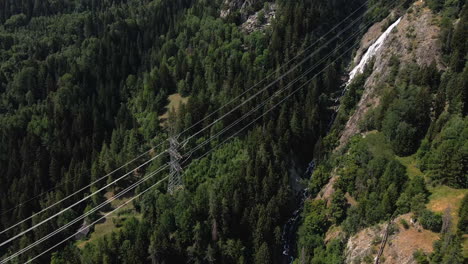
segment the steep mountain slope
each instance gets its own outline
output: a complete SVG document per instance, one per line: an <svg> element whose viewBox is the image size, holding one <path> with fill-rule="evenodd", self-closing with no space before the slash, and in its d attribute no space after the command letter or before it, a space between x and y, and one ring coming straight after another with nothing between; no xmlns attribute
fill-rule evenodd
<svg viewBox="0 0 468 264"><path fill-rule="evenodd" d="M434 63L439 70L443 69L441 45L439 40L440 28L435 23L437 18L429 8L420 2L416 2L407 13L401 16L394 11L385 19L372 25L362 38L351 65L350 78L354 79L365 70L367 71L365 80L361 88L359 101L354 108L344 127L340 132L339 145L335 151L343 147L349 142L350 138L366 130L362 125L366 121L368 112L380 105L384 89L395 82L395 73L407 65L414 63L421 67L427 67ZM318 195L323 199L329 200L333 193L333 185L336 180L337 173ZM382 42L376 50L368 51L383 36ZM352 82L348 79L348 86ZM398 59L398 65L394 64ZM390 33L385 36L385 32Z"/></svg>
<svg viewBox="0 0 468 264"><path fill-rule="evenodd" d="M341 134L340 141L340 146L346 144L353 135L360 133L359 125L363 120L368 111L378 106L381 100L381 91L385 86L394 81L392 75L396 69L392 69L392 63L395 63L395 59L399 60L400 67L414 63L421 67L427 67L435 63L439 71L445 68L442 58L442 48L441 43L438 37L440 34L440 28L437 24L441 18L436 15L426 6L421 2L416 2L407 13L402 16L401 20L379 50L373 56L374 60L370 75L366 79L363 93L355 111L349 119ZM359 63L363 54L376 39L382 29L393 21L397 19L398 15L394 13L384 20L372 26L364 36L354 59L354 64Z"/></svg>
<svg viewBox="0 0 468 264"><path fill-rule="evenodd" d="M329 134L316 149L325 149L310 179L309 190L312 199L306 200L302 216L303 222L298 231L297 263L440 263L464 263L466 256L462 248L467 246L466 237L467 230L459 221L466 223L466 202L459 202L468 200L468 120L466 116L467 96L467 31L468 11L465 2L417 1L404 10L395 10L386 18L370 27L362 39L349 69L361 64L372 51L371 58L357 77L350 69L352 79L341 102L337 116ZM376 49L377 41L391 25L395 27ZM456 198L446 191L451 186Z"/></svg>

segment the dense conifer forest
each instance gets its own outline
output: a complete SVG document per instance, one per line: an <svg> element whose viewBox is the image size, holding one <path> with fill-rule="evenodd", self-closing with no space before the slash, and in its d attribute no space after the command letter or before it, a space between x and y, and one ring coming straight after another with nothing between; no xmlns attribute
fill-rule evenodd
<svg viewBox="0 0 468 264"><path fill-rule="evenodd" d="M393 80L383 91L381 104L369 113L360 127L370 135L353 137L347 145L337 150L340 134L361 97L368 71L353 80L340 103L335 100L342 90L356 46L367 29L394 11L404 13L415 1L365 0L295 0L255 1L244 11L250 15L262 9L266 2L276 2L276 14L269 27L249 33L241 29L244 13L234 11L220 18L220 10L226 9L229 1L215 0L0 0L0 231L72 195L70 199L0 234L0 243L44 220L131 171L129 176L35 229L0 247L0 260L31 244L86 212L169 161L169 155L155 156L169 145L166 141L172 129L181 134L180 141L187 141L180 151L184 156L183 189L171 194L167 192L167 182L156 186L118 212L111 231L101 236L96 225L85 238L68 240L32 263L284 263L284 225L301 203L300 186L308 189L292 247L294 263L343 263L347 239L361 230L411 211L424 228L441 234L431 254L415 252L417 263L464 263L463 246L468 224L468 195L464 197L457 216L458 225L448 228L444 216L426 208L433 187L444 186L463 191L468 188L468 68L467 64L468 10L464 0L427 0L427 5L440 19L444 71L433 65L400 65L399 58L394 57ZM103 212L98 211L14 259L11 263L23 263L75 233L83 223L93 223ZM314 199L335 173L339 174L331 202ZM138 194L168 175L167 169L139 185L127 198ZM401 160L410 156L417 164L423 175L409 175ZM325 242L326 233L333 226L340 226L344 235ZM179 94L186 103L168 110L169 95ZM285 94L273 95L282 88L288 93L301 86L300 90L282 103ZM334 26L346 19L356 19L357 23L347 28ZM266 104L247 119L240 119L261 103ZM222 120L193 137L188 137L224 116ZM313 159L315 166L313 173L305 169ZM349 206L347 196L353 196L357 205ZM214 112L239 96L238 102ZM134 168L150 158L154 158L147 166ZM105 180L88 187L93 182L108 174ZM259 91L258 96L249 101L245 99ZM122 166L139 155L134 164ZM259 23L266 19L259 11Z"/></svg>

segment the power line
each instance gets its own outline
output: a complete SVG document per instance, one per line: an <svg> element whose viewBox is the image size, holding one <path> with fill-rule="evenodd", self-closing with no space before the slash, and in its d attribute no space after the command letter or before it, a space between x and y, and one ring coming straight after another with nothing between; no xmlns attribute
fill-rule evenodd
<svg viewBox="0 0 468 264"><path fill-rule="evenodd" d="M212 116L247 93L272 76L277 72L284 68L290 63L298 58L308 50L317 44L326 36L338 28L340 25L353 16L358 13L359 10L366 6L369 0L367 0L360 6L344 19L327 32L323 36L300 52L294 57L288 61L275 71L271 73L264 78L253 86L248 89L216 110L212 112L194 124L177 135L180 136L191 129L198 125ZM154 149L160 147L167 139L162 142L156 146L151 148L132 160L104 176L92 183L84 187L79 190L48 207L35 214L36 215L41 213L57 205L79 193L85 190L91 186L97 183L139 159L145 155L149 153ZM3 215L28 203L43 195L52 191L70 181L78 177L77 176L33 197L26 201L19 204L18 205L3 212L0 215ZM270 85L272 85L282 79L294 70L300 65L304 63L308 59L305 59L300 63L281 76L277 79ZM4 233L14 227L13 225L5 230L1 231L0 234ZM24 219L26 221L32 218L33 216ZM215 122L209 125L213 125ZM226 116L225 114L223 118Z"/></svg>
<svg viewBox="0 0 468 264"><path fill-rule="evenodd" d="M1 264L5 263L22 254L32 248L40 244L44 241L61 232L74 224L96 212L100 209L111 203L113 201L119 198L128 192L137 187L142 183L168 167L168 164L159 168L158 170L154 171L138 181L112 197L84 214L76 218L70 222L45 236L24 248L20 250L14 254L2 260L0 263Z"/></svg>
<svg viewBox="0 0 468 264"><path fill-rule="evenodd" d="M358 18L353 21L353 22L349 24L342 30L324 44L323 44L317 49L313 52L305 57L304 59L278 78L257 92L252 96L248 99L239 104L228 112L205 127L197 132L188 137L183 143L183 144L187 142L192 138L198 135L210 127L215 124L221 119L232 113L250 101L258 95L267 90L275 84L294 71L311 58L318 53L325 47L332 43L337 37L345 32L349 29L361 19L363 18L365 14L363 14ZM236 99L244 95L248 92L253 89L253 87L241 93ZM205 117L202 121L206 119Z"/></svg>
<svg viewBox="0 0 468 264"><path fill-rule="evenodd" d="M87 200L93 196L97 194L126 177L131 174L134 170L130 171L108 184L94 192L62 210L55 214L40 222L12 237L0 243L0 247L5 245L19 237L25 234L42 225L60 215L79 204ZM157 158L163 155L168 150L166 150L157 155L151 158L147 161L137 167L136 170L148 164ZM37 215L37 213L17 223L10 227L6 230L1 232L3 233L12 228L15 227Z"/></svg>
<svg viewBox="0 0 468 264"><path fill-rule="evenodd" d="M292 62L308 51L311 48L320 42L323 38L337 29L347 20L356 14L360 10L368 4L369 0L366 0L362 5L355 10L349 15L327 32L310 45L301 51L294 57L285 63L281 66L275 71L269 74L264 78L251 87L222 106L208 115L180 133L179 136L196 126L203 122L221 110L228 105L232 103L246 94L265 81L276 73L279 73L281 69L285 68L288 64ZM273 84L284 78L287 74L292 73L291 68L287 73L282 75L273 82ZM302 64L307 60L302 60L298 65ZM296 67L292 67L297 70L297 65Z"/></svg>
<svg viewBox="0 0 468 264"><path fill-rule="evenodd" d="M366 6L369 0L367 0L359 7L339 23L336 25L316 41L301 51L293 58L288 61L275 71L271 73L264 78L253 86L248 89L216 110L212 112L182 132L177 135L180 136L194 127L198 125L212 116L247 93L272 76L277 72L286 67L290 63L299 57L322 40L326 36L338 28L340 25L353 16L358 13L359 10ZM127 166L150 152L154 149L160 147L167 139L162 142L156 146L151 148L140 155L136 158L130 161L106 175L87 186L66 197L43 210L37 213L36 215L45 211L57 205L79 193L85 190L91 186L113 174L124 167ZM35 199L44 195L45 194L50 192L63 185L68 181L67 181L50 189L45 192L41 193L26 201L21 203L16 206L5 211L1 215L3 215L30 202ZM307 58L274 81L270 86L282 79L287 75L297 68L302 64L307 61L310 56ZM1 234L9 230L15 226L13 226L1 232L0 233ZM25 220L31 219L33 216L26 218ZM73 177L70 181L78 177ZM210 126L217 122L210 124ZM226 116L225 114L223 118Z"/></svg>
<svg viewBox="0 0 468 264"><path fill-rule="evenodd" d="M64 198L58 202L53 204L52 206L49 206L47 210L56 205L68 199L86 189L92 185L96 184L104 179L136 161L148 154L155 149L161 146L164 142L164 141L156 146L149 149L133 159L102 177L94 181L94 182L87 186ZM22 202L15 206L9 209L3 211L0 216L4 215L38 198L43 196L48 193L69 182L70 182L82 175L79 175L65 181L27 200ZM92 173L89 169L86 173ZM5 230L0 233L1 235ZM138 144L132 145L137 146Z"/></svg>
<svg viewBox="0 0 468 264"><path fill-rule="evenodd" d="M106 218L115 212L120 209L147 192L169 178L169 176L166 176L166 177L160 180L154 184L137 195L133 197L121 205L109 212L104 215L95 221L85 227L85 228L89 228L94 225L98 223L102 220ZM49 252L58 246L62 244L76 236L79 232L79 231L64 239L58 243L44 251L41 252L41 253L25 262L26 263L30 263L45 254ZM5 262L0 262L3 263Z"/></svg>

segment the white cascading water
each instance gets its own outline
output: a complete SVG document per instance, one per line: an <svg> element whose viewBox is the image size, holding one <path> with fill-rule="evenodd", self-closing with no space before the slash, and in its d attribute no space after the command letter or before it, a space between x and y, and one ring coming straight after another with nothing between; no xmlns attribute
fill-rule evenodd
<svg viewBox="0 0 468 264"><path fill-rule="evenodd" d="M393 29L398 25L401 20L401 18L400 18L390 26L375 42L375 43L370 46L367 51L362 57L358 65L354 67L354 68L349 74L349 79L347 85L349 85L354 78L355 78L357 74L363 73L364 69L367 64L382 46L382 45Z"/></svg>

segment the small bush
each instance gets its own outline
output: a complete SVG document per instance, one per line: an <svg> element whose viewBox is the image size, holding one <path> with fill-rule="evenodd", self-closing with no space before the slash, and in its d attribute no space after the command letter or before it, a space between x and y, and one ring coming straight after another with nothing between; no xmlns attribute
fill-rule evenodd
<svg viewBox="0 0 468 264"><path fill-rule="evenodd" d="M418 219L423 227L434 232L440 232L442 225L442 216L439 214L434 213L428 210L423 210L420 214L420 215Z"/></svg>
<svg viewBox="0 0 468 264"><path fill-rule="evenodd" d="M468 195L465 195L463 201L462 199L462 204L459 211L459 215L460 219L458 225L459 229L465 233L468 233Z"/></svg>
<svg viewBox="0 0 468 264"><path fill-rule="evenodd" d="M21 14L14 15L9 18L4 24L5 28L10 28L10 29L18 27L24 26L28 23L26 15L21 13Z"/></svg>
<svg viewBox="0 0 468 264"><path fill-rule="evenodd" d="M123 216L121 215L131 214L133 210L131 209L124 209L126 210L119 211L117 214L117 216Z"/></svg>
<svg viewBox="0 0 468 264"><path fill-rule="evenodd" d="M123 223L125 219L119 218L113 218L112 220L115 226L118 228L123 226Z"/></svg>
<svg viewBox="0 0 468 264"><path fill-rule="evenodd" d="M374 245L380 244L382 241L382 237L378 235L374 237L372 243Z"/></svg>
<svg viewBox="0 0 468 264"><path fill-rule="evenodd" d="M258 23L262 25L263 24L265 24L267 20L266 17L264 10L262 10L258 12L257 21Z"/></svg>
<svg viewBox="0 0 468 264"><path fill-rule="evenodd" d="M405 229L409 229L409 226L408 222L404 219L400 219L400 223Z"/></svg>
<svg viewBox="0 0 468 264"><path fill-rule="evenodd" d="M370 255L366 255L363 260L365 262L363 263L368 263L369 264L373 263L373 260L371 256Z"/></svg>
<svg viewBox="0 0 468 264"><path fill-rule="evenodd" d="M429 264L426 254L421 250L417 250L413 253L413 257L418 264Z"/></svg>
<svg viewBox="0 0 468 264"><path fill-rule="evenodd" d="M389 236L397 233L399 230L398 226L394 223L391 223L389 229L388 227L388 232Z"/></svg>

